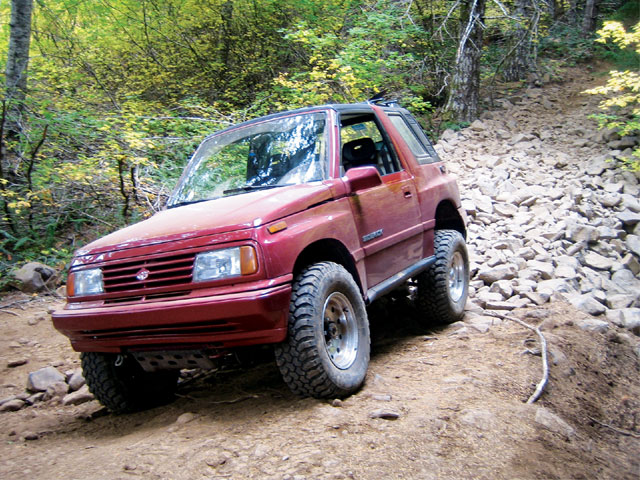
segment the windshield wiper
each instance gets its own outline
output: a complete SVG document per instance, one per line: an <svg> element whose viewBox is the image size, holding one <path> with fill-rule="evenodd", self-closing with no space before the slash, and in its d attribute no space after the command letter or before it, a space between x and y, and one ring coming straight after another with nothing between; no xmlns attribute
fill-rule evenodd
<svg viewBox="0 0 640 480"><path fill-rule="evenodd" d="M242 187L235 188L222 191L223 195L230 194L247 192L268 189L277 188L291 185L295 185L289 183L287 184L261 185L246 185ZM212 200L220 197L216 197L212 198L207 198L181 202L169 205L167 205L167 208L172 208L204 202Z"/></svg>
<svg viewBox="0 0 640 480"><path fill-rule="evenodd" d="M174 208L182 206L194 204L203 202L211 200L213 200L213 198L205 198L203 199L194 200L190 201L186 201L180 202L175 204L167 205L167 208Z"/></svg>
<svg viewBox="0 0 640 480"><path fill-rule="evenodd" d="M293 184L275 184L273 185L248 185L223 191L223 194L230 194L237 193L254 191L259 190L269 189L281 187Z"/></svg>

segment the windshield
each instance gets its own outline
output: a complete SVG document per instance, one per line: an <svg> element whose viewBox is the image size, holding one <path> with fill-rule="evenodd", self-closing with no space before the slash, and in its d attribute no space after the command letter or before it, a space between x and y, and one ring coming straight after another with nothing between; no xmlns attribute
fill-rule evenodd
<svg viewBox="0 0 640 480"><path fill-rule="evenodd" d="M324 113L312 113L280 118L227 131L207 138L200 146L189 163L168 203L169 207L213 199L254 190L324 180L327 176L327 160L326 118Z"/></svg>

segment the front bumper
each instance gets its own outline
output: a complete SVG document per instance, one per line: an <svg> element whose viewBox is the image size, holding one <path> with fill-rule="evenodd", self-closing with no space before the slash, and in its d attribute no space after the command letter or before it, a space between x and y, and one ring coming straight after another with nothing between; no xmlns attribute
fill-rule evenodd
<svg viewBox="0 0 640 480"><path fill-rule="evenodd" d="M120 353L130 351L188 349L224 349L243 346L282 342L286 337L291 285L289 283L245 292L168 300L144 304L134 304L77 309L66 308L52 313L54 327L68 337L74 350L82 352L88 351Z"/></svg>

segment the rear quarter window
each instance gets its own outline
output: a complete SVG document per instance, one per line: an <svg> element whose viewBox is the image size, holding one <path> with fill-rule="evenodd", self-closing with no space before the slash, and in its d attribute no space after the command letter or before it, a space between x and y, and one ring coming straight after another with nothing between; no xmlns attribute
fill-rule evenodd
<svg viewBox="0 0 640 480"><path fill-rule="evenodd" d="M417 160L419 164L425 164L439 162L440 160L431 143L415 118L408 113L401 115L390 115L389 117L395 127L403 137Z"/></svg>

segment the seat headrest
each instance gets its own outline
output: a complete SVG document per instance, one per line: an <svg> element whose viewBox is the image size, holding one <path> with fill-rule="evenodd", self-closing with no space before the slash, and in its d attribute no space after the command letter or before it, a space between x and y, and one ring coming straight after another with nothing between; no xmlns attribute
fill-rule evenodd
<svg viewBox="0 0 640 480"><path fill-rule="evenodd" d="M345 169L372 164L376 164L375 159L376 149L374 141L370 138L366 137L350 141L345 144L342 149L343 163Z"/></svg>

